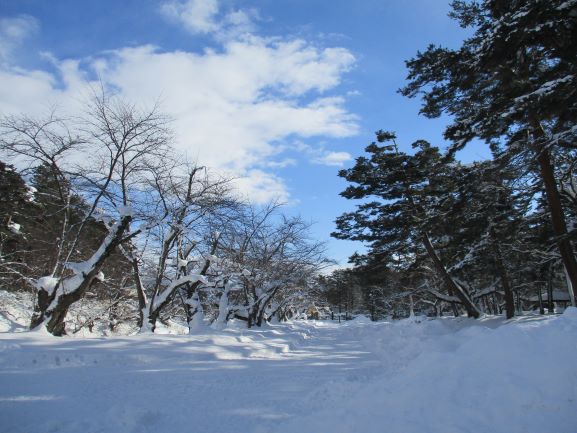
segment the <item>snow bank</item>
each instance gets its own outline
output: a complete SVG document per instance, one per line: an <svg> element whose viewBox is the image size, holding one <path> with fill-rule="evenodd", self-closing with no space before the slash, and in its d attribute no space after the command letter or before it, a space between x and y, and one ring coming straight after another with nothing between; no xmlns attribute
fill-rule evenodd
<svg viewBox="0 0 577 433"><path fill-rule="evenodd" d="M35 432L88 433L108 431L118 433L150 432L253 433L389 433L574 433L577 396L577 309L570 308L562 316L529 316L507 321L500 319L471 320L467 319L414 320L374 323L362 319L340 323L299 321L250 330L234 325L224 330L205 329L197 335L148 335L86 339L58 338L36 333L0 333L0 430L13 433Z"/></svg>
<svg viewBox="0 0 577 433"><path fill-rule="evenodd" d="M496 319L486 321L460 320L436 320L417 323L407 320L392 324L381 324L370 329L358 328L354 331L361 340L377 354L383 363L383 375L368 382L352 383L340 390L331 387L331 404L319 412L287 424L279 432L322 431L337 433L363 432L442 433L520 433L543 432L572 433L576 431L574 416L577 400L577 308L569 308L561 317L545 318L537 316L519 319L515 323L499 326L504 321ZM320 395L317 391L308 397L313 403Z"/></svg>

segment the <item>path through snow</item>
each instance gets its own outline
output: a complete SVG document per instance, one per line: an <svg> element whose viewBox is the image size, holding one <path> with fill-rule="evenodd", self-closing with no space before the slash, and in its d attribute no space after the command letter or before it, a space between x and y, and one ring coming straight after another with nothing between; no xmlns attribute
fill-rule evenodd
<svg viewBox="0 0 577 433"><path fill-rule="evenodd" d="M368 323L359 321L343 324L323 322L297 322L256 330L234 329L207 332L194 336L161 335L89 339L55 338L37 333L0 334L0 431L5 433L92 432L219 433L360 433L536 432L575 433L574 411L577 406L577 309L571 309L560 318L524 318L504 326L500 320L473 321L448 319L422 322Z"/></svg>
<svg viewBox="0 0 577 433"><path fill-rule="evenodd" d="M288 327L280 326L262 331L231 330L194 336L138 336L125 338L91 339L59 339L37 334L5 334L2 343L0 382L0 418L3 432L170 432L265 432L287 419L308 413L322 401L312 402L307 397L322 385L350 378L367 380L378 371L379 363L375 357L368 353L361 342L345 338L336 325L296 323Z"/></svg>

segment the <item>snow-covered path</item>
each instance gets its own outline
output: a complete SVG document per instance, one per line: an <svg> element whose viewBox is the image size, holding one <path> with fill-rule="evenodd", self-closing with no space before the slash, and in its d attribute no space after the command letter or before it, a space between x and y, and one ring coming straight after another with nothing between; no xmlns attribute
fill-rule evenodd
<svg viewBox="0 0 577 433"><path fill-rule="evenodd" d="M163 335L88 339L60 339L33 333L0 334L0 433L94 432L217 433L378 433L488 433L575 432L575 409L577 405L577 309L571 309L561 317L525 317L503 326L502 320L436 320L419 323L409 320L392 323L353 322L348 324L295 322L259 330L229 329L221 332L208 330L192 337Z"/></svg>
<svg viewBox="0 0 577 433"><path fill-rule="evenodd" d="M338 325L319 325L303 323L260 331L239 331L211 332L196 337L173 336L145 336L105 339L55 339L50 337L16 334L2 340L0 380L0 419L3 432L147 432L269 432L281 421L311 412L311 395L324 384L341 382L346 377L369 379L378 371L379 363L358 340L347 339Z"/></svg>

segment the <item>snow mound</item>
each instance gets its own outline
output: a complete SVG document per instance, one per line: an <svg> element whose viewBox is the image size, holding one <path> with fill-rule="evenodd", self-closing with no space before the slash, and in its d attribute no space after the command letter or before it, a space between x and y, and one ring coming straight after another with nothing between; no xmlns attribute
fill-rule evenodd
<svg viewBox="0 0 577 433"><path fill-rule="evenodd" d="M356 331L367 347L371 347L383 362L384 374L368 382L350 384L342 391L331 387L332 401L329 407L302 419L296 420L281 428L279 432L314 431L380 433L384 431L408 433L436 432L509 433L575 432L574 415L577 399L577 370L574 366L577 355L577 308L569 308L562 316L546 319L539 316L517 319L516 323L500 326L493 322L437 320L414 323L403 321L393 324L381 324L370 329ZM318 398L318 391L309 397L311 403Z"/></svg>

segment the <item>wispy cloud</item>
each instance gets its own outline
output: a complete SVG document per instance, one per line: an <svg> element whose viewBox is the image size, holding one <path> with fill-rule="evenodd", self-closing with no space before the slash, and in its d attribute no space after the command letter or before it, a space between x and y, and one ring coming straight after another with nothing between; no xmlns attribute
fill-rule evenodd
<svg viewBox="0 0 577 433"><path fill-rule="evenodd" d="M353 158L348 152L340 151L328 151L322 144L315 147L300 141L298 141L293 145L294 149L307 156L310 162L314 164L333 166L343 166L345 162L349 161Z"/></svg>
<svg viewBox="0 0 577 433"><path fill-rule="evenodd" d="M343 166L345 162L350 161L353 157L347 152L336 152L328 151L321 156L312 160L315 163L324 165L335 166Z"/></svg>
<svg viewBox="0 0 577 433"><path fill-rule="evenodd" d="M20 15L15 17L10 17L0 18L0 61L4 60L4 61L8 60L13 51L24 42L25 39L36 33L39 29L38 21L34 17L27 15Z"/></svg>
<svg viewBox="0 0 577 433"><path fill-rule="evenodd" d="M192 34L210 34L220 39L229 39L242 34L252 33L255 29L255 20L258 16L257 12L253 9L243 10L233 10L223 11L218 0L170 0L163 3L160 8L161 13L168 19L182 26Z"/></svg>
<svg viewBox="0 0 577 433"><path fill-rule="evenodd" d="M265 163L265 166L269 168L280 168L280 169L288 167L297 165L297 161L295 159L291 158L286 158L279 161L269 161Z"/></svg>

